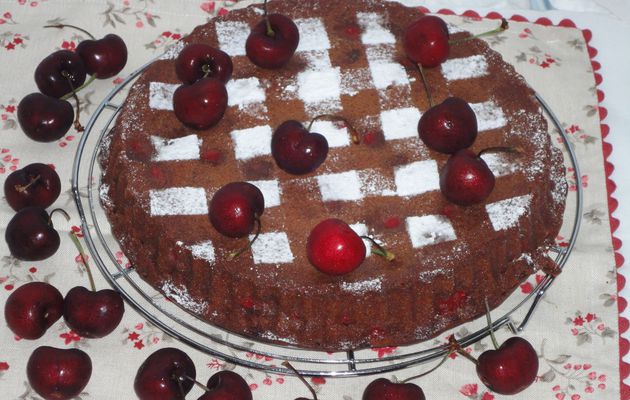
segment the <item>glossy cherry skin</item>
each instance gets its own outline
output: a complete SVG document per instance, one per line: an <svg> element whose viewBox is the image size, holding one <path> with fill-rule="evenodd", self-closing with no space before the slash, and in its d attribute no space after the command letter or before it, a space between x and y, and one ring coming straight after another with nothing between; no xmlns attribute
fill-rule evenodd
<svg viewBox="0 0 630 400"><path fill-rule="evenodd" d="M182 49L175 61L175 69L178 77L184 84L192 84L205 76L218 79L225 83L230 79L233 71L233 64L230 57L224 52L209 45L198 43L188 45Z"/></svg>
<svg viewBox="0 0 630 400"><path fill-rule="evenodd" d="M134 389L136 394L140 400L183 400L194 384L193 380L196 378L196 370L193 362L187 354L176 348L163 348L152 353L141 365L137 372L134 382ZM183 392L180 389L180 384Z"/></svg>
<svg viewBox="0 0 630 400"><path fill-rule="evenodd" d="M246 53L249 59L256 65L262 68L271 69L277 69L282 67L287 64L297 48L299 41L299 32L297 27L291 19L281 14L268 14L269 21L274 32L273 36L267 35L267 24L264 19L255 25L246 41Z"/></svg>
<svg viewBox="0 0 630 400"><path fill-rule="evenodd" d="M124 312L124 303L120 294L112 289L105 289L94 292L84 287L78 286L71 289L66 295L63 306L63 314L66 324L76 333L81 337L92 338L100 338L105 336L112 332L118 325L122 319Z"/></svg>
<svg viewBox="0 0 630 400"><path fill-rule="evenodd" d="M447 59L449 52L449 36L447 24L441 18L434 16L423 16L408 27L405 32L403 42L406 56L416 63L428 68L435 67L439 65Z"/></svg>
<svg viewBox="0 0 630 400"><path fill-rule="evenodd" d="M31 93L22 99L18 105L17 114L17 118L21 128L26 135L33 140L41 142L49 142L57 140L64 136L71 129L74 119L74 111L72 106L68 101L62 100L39 93Z"/></svg>
<svg viewBox="0 0 630 400"><path fill-rule="evenodd" d="M247 182L233 182L225 185L218 190L214 195L210 203L209 210L210 221L217 231L226 236L237 238L244 237L253 231L256 220L264 213L264 198L262 192L254 185Z"/></svg>
<svg viewBox="0 0 630 400"><path fill-rule="evenodd" d="M441 103L432 107L422 115L418 124L418 128L419 136L428 147L439 152L451 154L468 147L473 144L477 136L478 128L476 115L468 103L460 98L454 97L449 97Z"/></svg>
<svg viewBox="0 0 630 400"><path fill-rule="evenodd" d="M175 116L185 125L191 128L199 130L207 129L217 124L223 116L227 107L228 100L226 87L223 82L215 78L204 78L190 85L182 85L175 90L173 97L173 104Z"/></svg>
<svg viewBox="0 0 630 400"><path fill-rule="evenodd" d="M39 395L48 400L65 400L74 398L80 394L89 382L92 372L92 365L90 357L80 349L60 349L46 346L42 346L34 350L27 363L27 375L30 385Z"/></svg>
<svg viewBox="0 0 630 400"><path fill-rule="evenodd" d="M332 275L341 275L346 274L356 269L364 261L366 254L366 248L362 238L342 220L331 218L321 222L312 229L307 241L307 255L309 260L313 266L322 272Z"/></svg>
<svg viewBox="0 0 630 400"><path fill-rule="evenodd" d="M26 207L17 212L7 225L5 235L5 239L12 255L20 260L29 261L36 261L43 260L53 255L59 247L60 243L60 239L59 235L52 225L49 214L43 208L37 207Z"/></svg>
<svg viewBox="0 0 630 400"><path fill-rule="evenodd" d="M394 383L384 378L380 378L371 382L366 388L363 393L362 400L426 400L423 390L418 386L412 383Z"/></svg>
<svg viewBox="0 0 630 400"><path fill-rule="evenodd" d="M4 191L5 197L9 205L16 211L29 206L34 206L46 208L53 204L60 194L61 188L61 184L59 176L53 168L46 164L38 163L33 163L11 173L4 182Z"/></svg>
<svg viewBox="0 0 630 400"><path fill-rule="evenodd" d="M119 73L126 65L128 54L127 48L125 43L118 35L112 34L108 34L102 38L97 40L84 40L79 43L76 48L76 53L80 56L84 63L87 73L94 76L98 79L103 79L112 77Z"/></svg>
<svg viewBox="0 0 630 400"><path fill-rule="evenodd" d="M321 134L307 131L300 122L293 120L289 120L282 123L273 133L271 144L272 155L278 167L289 173L298 175L308 173L314 171L317 167L323 163L327 156L329 148L326 138Z"/></svg>
<svg viewBox="0 0 630 400"><path fill-rule="evenodd" d="M519 337L512 337L506 341L496 350L487 350L479 356L476 370L479 377L486 386L494 392L506 395L510 395L518 393L522 391L532 384L536 379L538 373L539 363L538 356L535 350L528 341Z"/></svg>
<svg viewBox="0 0 630 400"><path fill-rule="evenodd" d="M62 316L63 308L63 298L60 292L56 288L49 284L44 282L30 282L19 287L7 298L4 309L4 315L8 326L14 334L24 339L34 340L42 337L49 327L53 325Z"/></svg>
<svg viewBox="0 0 630 400"><path fill-rule="evenodd" d="M215 374L210 377L206 385L210 391L205 392L198 400L252 400L252 394L248 384L241 376L234 372L226 370L215 373Z"/></svg>
<svg viewBox="0 0 630 400"><path fill-rule="evenodd" d="M60 98L80 86L85 82L86 74L86 68L82 59L77 53L66 50L59 50L44 58L37 67L34 74L35 81L40 92L51 97ZM73 83L70 85L69 79Z"/></svg>
<svg viewBox="0 0 630 400"><path fill-rule="evenodd" d="M495 177L483 159L470 150L465 149L459 151L451 156L440 172L440 188L443 195L452 203L463 206L469 206L483 202L491 193L495 184Z"/></svg>

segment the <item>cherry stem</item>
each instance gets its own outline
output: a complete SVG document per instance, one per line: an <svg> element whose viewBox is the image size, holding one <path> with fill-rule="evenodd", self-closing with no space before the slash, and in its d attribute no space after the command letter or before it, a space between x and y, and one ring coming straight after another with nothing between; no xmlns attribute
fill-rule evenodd
<svg viewBox="0 0 630 400"><path fill-rule="evenodd" d="M76 88L72 91L66 94L59 99L61 100L67 100L72 97L83 89L91 84L96 78L94 75L91 75L87 81L85 82L80 86Z"/></svg>
<svg viewBox="0 0 630 400"><path fill-rule="evenodd" d="M81 28L73 25L67 24L53 24L51 25L45 25L44 28L55 28L62 29L66 27L75 29L89 36L91 38L90 39L94 40L95 38L92 34L84 29Z"/></svg>
<svg viewBox="0 0 630 400"><path fill-rule="evenodd" d="M202 80L204 78L207 78L212 71L211 72L211 68L209 64L203 64L201 68L204 73L204 75L202 76Z"/></svg>
<svg viewBox="0 0 630 400"><path fill-rule="evenodd" d="M309 124L306 131L310 131L315 121L321 119L325 118L334 121L338 121L343 122L350 131L351 139L354 144L360 144L360 137L358 133L354 127L345 117L329 114L323 114L314 117Z"/></svg>
<svg viewBox="0 0 630 400"><path fill-rule="evenodd" d="M424 71L421 64L417 62L416 66L419 71L425 90L427 94L430 109L432 106L433 108L433 103L432 92L429 86L428 81L424 73Z"/></svg>
<svg viewBox="0 0 630 400"><path fill-rule="evenodd" d="M493 345L496 351L499 349L499 345L494 333L494 329L493 324L491 319L490 308L486 297L484 300L486 311L486 317L488 326L490 330L490 334Z"/></svg>
<svg viewBox="0 0 630 400"><path fill-rule="evenodd" d="M369 241L377 248L371 250L372 253L380 256L385 258L388 261L393 261L395 258L395 254L388 250L377 242L376 240L371 237L367 236L360 236L360 237Z"/></svg>
<svg viewBox="0 0 630 400"><path fill-rule="evenodd" d="M77 248L83 264L87 273L90 285L93 292L96 292L95 284L91 270L88 263L88 259L86 255L83 247L75 231L70 231L69 235L76 248Z"/></svg>
<svg viewBox="0 0 630 400"><path fill-rule="evenodd" d="M230 261L237 257L244 252L250 249L253 244L257 239L258 238L261 231L261 222L259 217L256 213L255 217L255 221L257 226L256 228L256 232L253 238L249 241L247 245L229 254L227 258Z"/></svg>
<svg viewBox="0 0 630 400"><path fill-rule="evenodd" d="M70 217L68 213L64 210L60 208L56 208L58 209L53 209L49 214L49 219L48 224L51 226L53 226L52 219L53 214L58 212L62 213L62 214L68 222L70 219Z"/></svg>
<svg viewBox="0 0 630 400"><path fill-rule="evenodd" d="M275 37L275 33L272 27L268 16L267 7L267 0L264 0L264 5L263 3L264 11L264 17L266 24L266 35L270 37Z"/></svg>
<svg viewBox="0 0 630 400"><path fill-rule="evenodd" d="M181 382L186 379L192 382L197 386L204 390L204 391L208 392L211 390L205 385L204 385L195 379L187 375L184 374L177 377L177 382L178 380L179 385L181 385ZM183 392L183 388L181 388L182 390Z"/></svg>
<svg viewBox="0 0 630 400"><path fill-rule="evenodd" d="M24 192L39 180L41 179L41 176L39 175L36 176L31 178L29 183L25 185L15 185L14 188L17 192L22 193Z"/></svg>
<svg viewBox="0 0 630 400"><path fill-rule="evenodd" d="M67 80L72 90L72 97L74 98L76 105L76 115L75 119L74 124L75 129L79 132L83 132L84 129L80 122L80 102L77 95L76 96L76 91L73 85L71 77L68 72L64 70L61 73Z"/></svg>
<svg viewBox="0 0 630 400"><path fill-rule="evenodd" d="M519 154L523 152L523 151L520 147L500 146L493 146L495 147L490 147L482 150L478 153L478 157L480 157L485 154L490 153L506 153Z"/></svg>
<svg viewBox="0 0 630 400"><path fill-rule="evenodd" d="M314 389L304 378L301 373L300 373L293 367L289 361L285 361L281 364L292 371L304 385L306 385L313 397L313 400L317 400L317 395Z"/></svg>
<svg viewBox="0 0 630 400"><path fill-rule="evenodd" d="M478 38L498 34L508 29L509 25L507 20L504 18L502 18L501 23L499 27L492 30L475 35L460 39L454 40L449 40L449 44L456 44L469 41Z"/></svg>

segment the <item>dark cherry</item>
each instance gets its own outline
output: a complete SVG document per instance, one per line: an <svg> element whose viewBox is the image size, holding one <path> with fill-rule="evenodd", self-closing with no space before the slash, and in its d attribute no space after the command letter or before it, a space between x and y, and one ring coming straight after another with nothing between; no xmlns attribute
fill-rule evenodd
<svg viewBox="0 0 630 400"><path fill-rule="evenodd" d="M362 400L426 400L423 390L418 386L412 383L394 383L384 378L380 378L373 381L366 387L362 396Z"/></svg>
<svg viewBox="0 0 630 400"><path fill-rule="evenodd" d="M11 173L4 182L4 191L5 197L9 205L16 211L29 206L34 206L46 208L53 204L60 194L61 188L61 184L59 176L53 168L46 164L38 163L33 163Z"/></svg>
<svg viewBox="0 0 630 400"><path fill-rule="evenodd" d="M175 61L175 70L178 77L184 84L192 84L204 77L209 77L218 79L225 83L230 79L233 69L233 64L230 57L224 52L209 45L198 43L193 43L186 46L182 50Z"/></svg>
<svg viewBox="0 0 630 400"><path fill-rule="evenodd" d="M41 93L57 98L60 98L82 85L85 81L86 75L86 67L82 59L77 53L67 50L60 50L51 54L42 60L37 67L34 74L35 81Z"/></svg>
<svg viewBox="0 0 630 400"><path fill-rule="evenodd" d="M318 133L308 131L300 122L293 120L289 120L282 123L273 133L271 144L272 155L278 166L285 171L292 174L305 174L314 171L317 167L323 163L327 156L329 148L328 143L325 137Z"/></svg>
<svg viewBox="0 0 630 400"><path fill-rule="evenodd" d="M23 98L18 105L17 114L18 121L24 133L30 138L36 141L43 142L49 142L57 140L64 136L68 132L72 125L74 120L74 111L72 105L67 101L59 99L39 93L31 93Z"/></svg>
<svg viewBox="0 0 630 400"><path fill-rule="evenodd" d="M183 400L185 396L192 388L196 375L196 370L193 362L187 354L176 348L163 348L154 352L142 363L137 372L134 382L134 389L136 394L140 400Z"/></svg>
<svg viewBox="0 0 630 400"><path fill-rule="evenodd" d="M53 325L62 316L63 310L63 298L60 292L53 286L44 282L29 282L19 287L7 298L4 309L4 315L8 326L14 334L22 338L32 340L42 337L49 327Z"/></svg>
<svg viewBox="0 0 630 400"><path fill-rule="evenodd" d="M247 182L233 182L225 185L218 190L214 195L210 203L209 211L210 221L217 231L226 236L237 238L246 236L253 231L256 220L260 218L264 211L264 198L262 192L254 185Z"/></svg>
<svg viewBox="0 0 630 400"><path fill-rule="evenodd" d="M450 156L450 157L440 172L440 188L443 195L452 203L463 206L469 206L482 202L489 196L493 189L495 184L495 177L483 159L470 150L464 149Z"/></svg>
<svg viewBox="0 0 630 400"><path fill-rule="evenodd" d="M223 116L227 107L228 100L226 87L221 80L214 78L203 78L190 85L183 84L175 90L173 97L173 104L175 116L185 125L191 128L199 130L207 129L217 124Z"/></svg>
<svg viewBox="0 0 630 400"><path fill-rule="evenodd" d="M90 39L81 41L76 48L76 54L83 60L87 73L94 76L99 79L104 79L117 75L125 66L127 61L128 53L125 43L118 35L112 34L108 34L102 38L97 40Z"/></svg>
<svg viewBox="0 0 630 400"><path fill-rule="evenodd" d="M404 33L403 42L406 56L416 63L428 68L434 67L439 65L447 59L449 52L449 34L447 25L442 19L436 16L423 16L408 27Z"/></svg>
<svg viewBox="0 0 630 400"><path fill-rule="evenodd" d="M248 384L240 375L231 371L225 370L216 373L210 377L206 385L209 390L202 395L198 400L252 400L252 394Z"/></svg>
<svg viewBox="0 0 630 400"><path fill-rule="evenodd" d="M71 289L66 295L63 305L63 314L65 322L74 332L83 337L90 338L100 338L105 336L112 332L118 325L122 319L124 312L124 303L120 294L112 289L105 289L97 291L91 291L84 287L78 286Z"/></svg>
<svg viewBox="0 0 630 400"><path fill-rule="evenodd" d="M269 33L267 22L264 18L260 22L255 25L246 41L246 53L249 59L256 65L262 68L271 69L277 69L287 64L297 48L299 41L299 32L297 27L291 19L281 14L270 14L268 17L273 33Z"/></svg>
<svg viewBox="0 0 630 400"><path fill-rule="evenodd" d="M512 337L506 341L496 350L488 350L481 354L478 359L476 369L478 376L486 386L494 392L506 395L510 395L518 393L522 391L532 384L536 379L539 366L538 356L535 350L528 341L519 337Z"/></svg>
<svg viewBox="0 0 630 400"><path fill-rule="evenodd" d="M321 222L312 229L307 241L307 256L312 265L322 272L332 275L340 275L348 273L358 268L365 258L366 254L366 248L362 238L342 220L331 218Z"/></svg>
<svg viewBox="0 0 630 400"><path fill-rule="evenodd" d="M90 357L83 351L79 349L61 349L45 346L41 346L34 350L27 363L27 378L34 391L44 398L50 400L65 400L74 398L80 394L89 382L92 372L92 365Z"/></svg>
<svg viewBox="0 0 630 400"><path fill-rule="evenodd" d="M31 261L36 261L43 260L53 255L59 247L60 243L60 239L59 235L53 226L50 215L43 208L37 207L26 207L17 212L7 225L5 235L5 239L12 255L20 260Z"/></svg>
<svg viewBox="0 0 630 400"><path fill-rule="evenodd" d="M470 106L465 100L455 97L449 97L441 103L432 107L421 116L418 126L419 136L428 147L439 152L452 154L473 144L477 136L478 131L476 115Z"/></svg>

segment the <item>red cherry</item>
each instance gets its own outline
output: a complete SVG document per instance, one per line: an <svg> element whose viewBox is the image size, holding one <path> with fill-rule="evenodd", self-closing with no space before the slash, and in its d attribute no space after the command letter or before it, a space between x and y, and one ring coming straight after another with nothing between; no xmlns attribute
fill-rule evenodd
<svg viewBox="0 0 630 400"><path fill-rule="evenodd" d="M137 372L134 382L134 389L136 394L140 400L180 400L184 399L186 394L192 389L196 375L196 370L194 364L188 355L182 351L176 348L163 348L151 354L141 365Z"/></svg>
<svg viewBox="0 0 630 400"><path fill-rule="evenodd" d="M39 93L31 93L23 98L18 105L17 114L18 121L24 133L33 140L41 142L49 142L57 140L64 136L72 126L74 119L74 111L72 105L67 101L59 99Z"/></svg>
<svg viewBox="0 0 630 400"><path fill-rule="evenodd" d="M406 29L403 40L406 56L416 63L428 68L434 67L439 65L447 59L449 52L449 35L447 25L441 18L434 16L424 16L413 23Z"/></svg>
<svg viewBox="0 0 630 400"><path fill-rule="evenodd" d="M509 395L515 394L521 392L533 383L536 379L539 366L538 356L535 350L528 341L519 337L512 337L506 341L496 350L488 350L481 354L478 359L476 370L479 377L486 386L493 391L500 394Z"/></svg>
<svg viewBox="0 0 630 400"><path fill-rule="evenodd" d="M224 370L216 373L210 377L206 385L209 390L202 395L198 400L252 400L252 394L248 384L239 374L228 370Z"/></svg>
<svg viewBox="0 0 630 400"><path fill-rule="evenodd" d="M331 218L321 222L312 229L307 241L307 256L312 265L322 272L332 275L340 275L348 273L356 269L364 261L366 254L366 248L364 243L360 236L355 232L342 220Z"/></svg>
<svg viewBox="0 0 630 400"><path fill-rule="evenodd" d="M175 116L185 125L191 128L200 130L207 129L217 124L223 116L227 107L228 96L226 88L223 82L215 78L203 78L190 85L182 85L175 90L173 97L173 104Z"/></svg>
<svg viewBox="0 0 630 400"><path fill-rule="evenodd" d="M38 261L43 260L53 255L59 247L60 243L60 239L59 235L52 225L50 216L43 208L37 207L26 207L17 212L7 225L5 235L5 239L12 255L20 260L31 261Z"/></svg>
<svg viewBox="0 0 630 400"><path fill-rule="evenodd" d="M463 206L468 206L482 202L489 196L493 189L495 184L495 177L483 159L473 152L469 150L464 149L450 156L447 162L440 172L440 188L443 195L451 202Z"/></svg>
<svg viewBox="0 0 630 400"><path fill-rule="evenodd" d="M118 325L122 319L124 312L124 303L120 294L112 289L105 289L95 292L83 287L78 286L71 289L66 295L63 306L63 314L65 322L74 332L83 337L90 338L100 338L105 336L112 332Z"/></svg>
<svg viewBox="0 0 630 400"><path fill-rule="evenodd" d="M380 378L371 382L365 389L361 400L426 400L423 390L418 386L412 383L394 383L384 378Z"/></svg>
<svg viewBox="0 0 630 400"><path fill-rule="evenodd" d="M57 400L68 400L80 395L90 379L92 371L92 365L90 357L80 349L59 349L47 346L43 346L34 350L27 363L27 374L28 380L33 390L46 399Z"/></svg>
<svg viewBox="0 0 630 400"><path fill-rule="evenodd" d="M299 32L297 27L291 19L281 14L269 14L268 19L273 32L271 35L268 31L267 21L264 19L255 25L247 39L246 44L246 53L249 59L256 65L263 68L272 69L280 68L288 63L297 48L299 41Z"/></svg>
<svg viewBox="0 0 630 400"><path fill-rule="evenodd" d="M460 150L471 146L477 137L477 121L475 113L467 102L457 97L449 97L440 104L432 107L424 113L420 119L418 126L419 136L428 147L434 150L444 153L454 153Z"/></svg>
<svg viewBox="0 0 630 400"><path fill-rule="evenodd" d="M314 171L326 158L329 148L326 138L322 135L318 133L310 132L299 122L294 120L289 120L284 122L274 131L271 143L272 155L280 168L289 173L298 175L308 173Z"/></svg>
<svg viewBox="0 0 630 400"><path fill-rule="evenodd" d="M59 50L44 58L37 67L34 75L35 81L41 93L52 97L59 98L71 92L80 86L85 82L86 74L86 68L84 62L78 54L67 50Z"/></svg>
<svg viewBox="0 0 630 400"><path fill-rule="evenodd" d="M197 43L189 44L183 48L175 61L175 69L178 77L184 84L192 84L204 77L216 78L225 83L230 79L233 69L233 65L230 57L224 52L205 44Z"/></svg>
<svg viewBox="0 0 630 400"><path fill-rule="evenodd" d="M218 190L214 195L210 203L209 211L210 221L217 231L226 236L237 238L246 236L253 231L256 220L264 213L264 198L262 192L255 186L247 182L233 182L225 185Z"/></svg>
<svg viewBox="0 0 630 400"><path fill-rule="evenodd" d="M53 204L60 194L61 186L60 178L54 169L48 165L40 163L33 163L11 173L4 182L4 191L5 197L10 206L16 211L29 206L34 206L45 208Z"/></svg>
<svg viewBox="0 0 630 400"><path fill-rule="evenodd" d="M60 292L56 288L49 284L44 282L31 282L21 286L13 292L11 294L6 301L4 311L4 315L8 326L14 334L22 338L33 340L42 337L48 328L54 324L61 316L63 312L63 298Z"/></svg>
<svg viewBox="0 0 630 400"><path fill-rule="evenodd" d="M108 34L102 38L97 40L84 40L79 43L76 48L76 52L84 62L87 73L94 76L99 79L104 79L114 76L120 72L126 64L128 55L127 48L124 42L118 35L112 34Z"/></svg>

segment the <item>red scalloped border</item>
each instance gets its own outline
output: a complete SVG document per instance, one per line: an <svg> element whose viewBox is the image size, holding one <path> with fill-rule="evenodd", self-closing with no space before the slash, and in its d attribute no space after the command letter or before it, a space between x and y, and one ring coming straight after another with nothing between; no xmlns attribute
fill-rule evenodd
<svg viewBox="0 0 630 400"><path fill-rule="evenodd" d="M610 127L604 121L609 111L600 105L606 96L599 86L604 79L599 72L601 65L595 58L598 52L590 43L593 33L588 29L582 29L592 67L597 90L598 107L602 140L602 150L604 158L604 167L606 179L606 186L608 197L608 207L612 242L616 267L620 268L624 263L624 258L619 252L623 242L614 235L619 226L619 220L612 215L618 206L618 201L613 195L616 185L610 177L615 167L609 160L613 148L611 144L605 140L610 131ZM630 375L630 364L624 362L622 358L630 352L630 342L620 335L628 331L630 322L620 314L627 308L627 300L619 295L620 291L625 287L626 279L622 274L617 273L617 301L618 309L619 343L620 389L621 400L630 400L630 386L625 384L624 380ZM554 25L550 19L542 17L532 21L521 15L516 14L506 19L519 22L532 22L539 25L548 26ZM491 12L484 17L472 10L467 10L460 15L478 19L484 18L495 19L505 18L499 13ZM577 28L576 24L570 19L564 19L554 26ZM447 9L440 9L436 14L451 15L457 15L454 11ZM420 6L420 10L425 13L432 13L428 8Z"/></svg>

